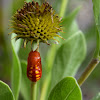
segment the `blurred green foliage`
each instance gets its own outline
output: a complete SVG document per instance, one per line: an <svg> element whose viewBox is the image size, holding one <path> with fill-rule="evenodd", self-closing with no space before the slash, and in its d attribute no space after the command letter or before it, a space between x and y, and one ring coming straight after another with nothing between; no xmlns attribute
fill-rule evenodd
<svg viewBox="0 0 100 100"><path fill-rule="evenodd" d="M49 97L48 100L82 100L82 96L81 91L78 85L76 80L74 78L70 77L67 77L65 78L59 82L56 86L51 92Z"/></svg>
<svg viewBox="0 0 100 100"><path fill-rule="evenodd" d="M47 96L42 100L46 100L51 90L51 84L53 84L55 87L56 82L57 83L65 77L70 75L74 76L76 73L81 64L84 59L86 51L84 36L85 35L87 47L88 52L86 58L81 67L78 73L79 75L81 71L82 72L88 63L92 56L96 45L95 41L96 39L95 31L96 31L95 25L93 25L83 32L85 33L83 36L83 33L79 31L79 29L75 19L79 10L78 8L72 12L68 15L63 19L64 32L67 32L65 33L61 33L62 37L63 37L67 40L60 40L61 43L57 46L58 45L53 45L56 47L52 49L51 46L48 46L42 43L40 43L40 52L42 60L43 74L42 78L41 79L38 83L38 86L41 87L37 90L40 92L41 91L42 93L40 94L39 92L39 95L42 99L43 96ZM20 43L20 47L17 51L17 53L15 49L14 52L9 45L10 43L6 42L11 40L6 40L8 31L8 29L7 29L3 26L3 20L7 20L7 19L3 19L2 10L0 7L0 24L1 22L0 27L0 79L5 81L6 83L11 84L8 82L12 80L10 80L11 67L13 64L13 66L18 69L14 71L13 74L13 78L11 79L15 80L15 81L11 81L13 82L13 91L17 91L14 94L17 100L19 89L20 87L21 91L20 89L21 94L24 99L25 100L29 100L30 98L30 92L29 94L30 87L30 83L26 76L25 76L27 64L27 60L28 54L29 53L31 49L31 45L29 43L25 50L24 48L21 47L22 43ZM89 88L94 87L94 83L98 85L99 81L100 83L99 75L99 71L100 69L98 64L98 68L96 68L90 77L87 81L82 88L86 86L85 85L89 84L87 90L89 90ZM16 11L17 9L22 7L24 3L24 0L13 0L13 4L8 7L6 7L6 9L11 8L11 10L7 10L12 12L12 15L9 15L9 19L11 19L11 17ZM55 10L59 13L61 4L61 0L55 0L53 4L52 5ZM49 65L50 63L50 59L52 59L52 56L47 57L51 51L49 50L53 50L52 51L56 48L57 48L56 52L58 53L54 55L54 60L51 65L51 69ZM55 84L54 84L50 82L52 81L51 72L53 70L53 73L54 77L53 78ZM90 89L90 91L88 92L94 93L94 91ZM21 61L21 67L22 71L20 69L20 64L19 66L20 61ZM69 61L70 62L67 66L66 63ZM21 72L22 72L22 75L22 76L18 74ZM72 69L76 69L72 72L69 70L74 70ZM43 92L44 90L46 94L42 94ZM6 31L6 35L5 36L4 30ZM19 43L14 43L14 45L19 44ZM21 85L20 83L20 76L21 78ZM58 77L58 78L56 81L55 77ZM67 7L66 12L69 10ZM6 12L6 15L10 13L8 13ZM62 62L62 58L63 60L65 62ZM61 75L61 77L60 77L57 76ZM16 56L16 53L17 54L19 55ZM20 58L16 58L18 56ZM20 60L24 60L26 61L22 61ZM16 46L13 47L16 48ZM52 65L53 67L53 68L52 70ZM16 78L17 80L17 82L16 82ZM73 44L75 43L76 45ZM79 53L77 52L80 51ZM67 56L64 55L66 54ZM76 62L78 63L73 63ZM59 68L57 67L60 66ZM66 66L68 67L63 67ZM47 85L48 87L45 86ZM96 92L98 91L97 89ZM13 56L13 60L12 58Z"/></svg>

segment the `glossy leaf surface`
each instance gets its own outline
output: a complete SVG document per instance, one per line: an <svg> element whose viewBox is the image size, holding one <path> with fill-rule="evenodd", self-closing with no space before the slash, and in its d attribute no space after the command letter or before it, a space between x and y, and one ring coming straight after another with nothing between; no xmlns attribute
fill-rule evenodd
<svg viewBox="0 0 100 100"><path fill-rule="evenodd" d="M54 87L49 96L49 99L47 100L82 100L82 96L81 91L76 81L73 77L67 77L62 80Z"/></svg>
<svg viewBox="0 0 100 100"><path fill-rule="evenodd" d="M15 100L13 94L11 90L7 84L1 81L0 82L0 100Z"/></svg>
<svg viewBox="0 0 100 100"><path fill-rule="evenodd" d="M52 71L52 86L53 86L63 78L67 76L74 76L76 73L80 65L84 59L85 58L86 50L86 45L84 36L82 32L80 31L77 32L67 39L66 42L61 45L57 51L55 59L54 64Z"/></svg>

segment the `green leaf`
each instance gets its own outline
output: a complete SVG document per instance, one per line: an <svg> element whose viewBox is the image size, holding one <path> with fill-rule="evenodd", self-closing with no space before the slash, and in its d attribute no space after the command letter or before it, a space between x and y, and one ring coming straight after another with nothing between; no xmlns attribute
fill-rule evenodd
<svg viewBox="0 0 100 100"><path fill-rule="evenodd" d="M99 93L91 100L100 100L100 93Z"/></svg>
<svg viewBox="0 0 100 100"><path fill-rule="evenodd" d="M31 92L30 94L31 86L31 82L27 77L27 62L25 61L21 61L22 74L21 83L21 87L20 92L21 90L22 95L24 98L24 100L30 100L31 98L30 99L31 95L30 96Z"/></svg>
<svg viewBox="0 0 100 100"><path fill-rule="evenodd" d="M80 31L77 32L67 39L65 43L62 44L56 53L56 55L53 68L52 71L52 86L53 86L57 83L63 78L67 76L74 76L76 73L80 65L84 59L86 54L86 47L85 38L82 32Z"/></svg>
<svg viewBox="0 0 100 100"><path fill-rule="evenodd" d="M14 98L13 94L11 90L7 84L1 81L0 82L0 100L14 100Z"/></svg>
<svg viewBox="0 0 100 100"><path fill-rule="evenodd" d="M80 89L78 85L76 80L72 77L67 77L62 80L54 87L49 96L49 99L47 100L82 100L82 94Z"/></svg>
<svg viewBox="0 0 100 100"><path fill-rule="evenodd" d="M19 59L17 53L19 50L20 40L17 40L16 43L14 38L11 42L12 46L12 53L13 57L12 64L12 81L11 79L12 86L12 90L15 97L15 100L19 99L18 98L20 86L21 74L21 68ZM12 37L16 36L14 34L13 33Z"/></svg>
<svg viewBox="0 0 100 100"><path fill-rule="evenodd" d="M77 8L70 14L65 18L63 18L63 22L61 24L65 27L63 28L64 30L62 31L66 32L60 35L67 40L68 36L69 37L79 30L76 22L75 23L75 19L80 9L80 7ZM64 41L63 39L62 41Z"/></svg>
<svg viewBox="0 0 100 100"><path fill-rule="evenodd" d="M57 49L61 44L62 46L62 43L65 43L68 39L68 38L72 37L73 34L78 31L78 27L76 22L74 21L77 14L80 8L79 7L75 9L70 15L63 19L62 25L64 26L64 32L65 32L67 33L62 33L61 36L66 39L66 41L61 39L60 38L61 42L60 41L59 45L55 45L54 43L51 47L51 49L49 49L47 56L47 65L46 70L52 71L50 70L52 69L55 56L55 53Z"/></svg>

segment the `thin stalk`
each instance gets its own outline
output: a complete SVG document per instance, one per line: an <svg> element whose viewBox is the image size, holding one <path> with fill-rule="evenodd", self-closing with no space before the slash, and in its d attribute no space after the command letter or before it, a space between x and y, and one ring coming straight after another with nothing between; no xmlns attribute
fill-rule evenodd
<svg viewBox="0 0 100 100"><path fill-rule="evenodd" d="M97 26L96 29L96 49L94 54L94 58L99 58L100 45L100 37Z"/></svg>
<svg viewBox="0 0 100 100"><path fill-rule="evenodd" d="M92 59L90 63L86 69L83 73L78 80L78 84L81 86L85 81L94 69L99 63L99 60L94 58L95 59Z"/></svg>
<svg viewBox="0 0 100 100"><path fill-rule="evenodd" d="M36 96L37 92L37 83L36 82L32 82L31 85L31 100L36 100L37 94Z"/></svg>
<svg viewBox="0 0 100 100"><path fill-rule="evenodd" d="M45 100L47 95L47 91L48 91L51 79L51 71L53 64L53 62L55 58L55 54L56 48L55 44L52 44L52 48L51 46L50 50L47 55L48 55L47 60L47 69L49 72L46 76L46 78L42 86L41 94L40 99L41 100ZM52 56L52 60L51 58Z"/></svg>
<svg viewBox="0 0 100 100"><path fill-rule="evenodd" d="M37 46L36 51L40 52L39 51L39 40L37 40Z"/></svg>
<svg viewBox="0 0 100 100"><path fill-rule="evenodd" d="M60 10L60 14L58 14L62 17L64 17L65 12L67 7L68 1L69 0L62 0L61 9Z"/></svg>
<svg viewBox="0 0 100 100"><path fill-rule="evenodd" d="M48 89L47 87L49 87L51 79L51 73L49 73L44 81L44 83L42 87L42 92L41 93L40 100L46 100L47 94L46 96Z"/></svg>

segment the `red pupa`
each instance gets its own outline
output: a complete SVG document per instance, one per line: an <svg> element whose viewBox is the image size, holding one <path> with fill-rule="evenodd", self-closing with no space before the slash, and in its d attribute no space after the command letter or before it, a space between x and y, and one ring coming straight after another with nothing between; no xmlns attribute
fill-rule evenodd
<svg viewBox="0 0 100 100"><path fill-rule="evenodd" d="M27 76L32 82L36 82L36 81L40 80L40 79L42 75L42 67L40 53L37 51L31 51L29 54L28 58L27 71Z"/></svg>

